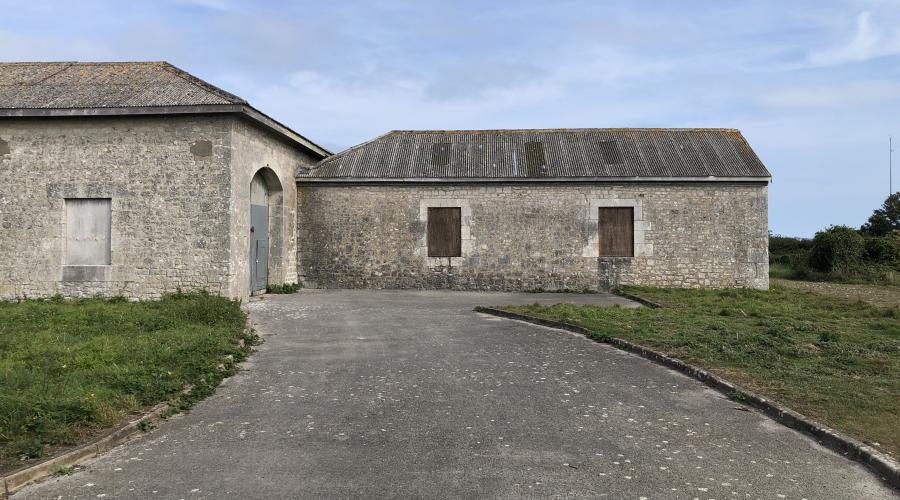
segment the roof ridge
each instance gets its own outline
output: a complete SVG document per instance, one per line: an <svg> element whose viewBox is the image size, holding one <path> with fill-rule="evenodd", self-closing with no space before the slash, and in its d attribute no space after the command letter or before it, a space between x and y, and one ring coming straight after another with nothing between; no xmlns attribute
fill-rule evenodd
<svg viewBox="0 0 900 500"><path fill-rule="evenodd" d="M429 129L415 130L411 129L405 130L398 129L392 130L384 135L432 134L498 133L518 133L541 132L579 132L602 131L681 131L735 132L740 133L740 129L724 127L577 127L573 128L530 128L518 129L514 128L510 129L448 129L444 130L436 129Z"/></svg>
<svg viewBox="0 0 900 500"><path fill-rule="evenodd" d="M246 100L234 94L230 93L195 76L181 69L166 61L161 61L148 63L155 65L181 78L189 83L193 84L236 104L249 104Z"/></svg>
<svg viewBox="0 0 900 500"><path fill-rule="evenodd" d="M43 65L64 64L72 66L73 65L102 65L125 64L157 65L163 63L169 64L165 61L10 61L6 62L0 61L0 65L5 65L9 66L18 65Z"/></svg>

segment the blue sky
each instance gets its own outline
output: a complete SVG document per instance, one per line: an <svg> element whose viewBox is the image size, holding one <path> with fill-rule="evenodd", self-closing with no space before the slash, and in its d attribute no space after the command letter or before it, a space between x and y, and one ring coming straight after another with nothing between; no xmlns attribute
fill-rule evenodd
<svg viewBox="0 0 900 500"><path fill-rule="evenodd" d="M0 60L166 60L249 100L255 106L330 149L339 150L392 129L429 129L644 126L679 127L739 127L775 176L770 191L770 228L778 234L808 236L828 224L860 225L887 195L888 134L900 141L900 0L846 1L491 1L241 2L226 0L134 2L92 1L45 2L0 0ZM896 182L900 187L900 152Z"/></svg>

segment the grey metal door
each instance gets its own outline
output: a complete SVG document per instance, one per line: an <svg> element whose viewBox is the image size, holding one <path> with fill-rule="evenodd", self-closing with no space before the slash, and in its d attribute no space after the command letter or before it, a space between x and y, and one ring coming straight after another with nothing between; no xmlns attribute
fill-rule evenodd
<svg viewBox="0 0 900 500"><path fill-rule="evenodd" d="M265 290L267 286L268 258L268 207L264 205L251 205L251 227L250 250L250 284L251 292Z"/></svg>

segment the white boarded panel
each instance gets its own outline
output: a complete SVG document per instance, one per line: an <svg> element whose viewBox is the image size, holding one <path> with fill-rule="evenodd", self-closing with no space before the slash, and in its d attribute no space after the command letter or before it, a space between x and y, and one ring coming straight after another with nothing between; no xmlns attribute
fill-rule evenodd
<svg viewBox="0 0 900 500"><path fill-rule="evenodd" d="M111 199L66 199L66 265L110 265Z"/></svg>

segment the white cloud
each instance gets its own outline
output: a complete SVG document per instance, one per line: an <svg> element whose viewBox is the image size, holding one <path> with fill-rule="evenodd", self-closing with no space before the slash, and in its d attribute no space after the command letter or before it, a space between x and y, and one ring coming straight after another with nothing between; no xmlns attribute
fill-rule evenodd
<svg viewBox="0 0 900 500"><path fill-rule="evenodd" d="M239 87L247 89L242 95L254 105L314 138L328 138L326 145L338 149L363 141L392 129L446 129L543 127L558 126L610 126L646 122L659 123L668 108L656 99L642 98L639 103L627 97L642 83L655 85L677 62L659 62L629 55L609 47L586 47L560 51L568 55L542 67L493 63L484 59L470 67L452 66L436 71L402 75L385 68L371 67L349 72L295 71L283 80L266 86L256 86L244 80ZM228 79L236 83L241 79Z"/></svg>
<svg viewBox="0 0 900 500"><path fill-rule="evenodd" d="M869 81L860 81L837 85L825 85L802 87L792 87L776 90L763 95L758 100L762 105L778 108L823 108L854 107L880 103L900 99L900 82L873 80Z"/></svg>
<svg viewBox="0 0 900 500"><path fill-rule="evenodd" d="M871 11L864 11L856 16L856 28L854 36L848 43L824 50L814 52L809 55L808 62L813 66L829 66L847 63L860 62L880 57L900 54L900 28L885 17L878 17L879 22L874 22Z"/></svg>
<svg viewBox="0 0 900 500"><path fill-rule="evenodd" d="M185 5L204 8L212 10L221 11L225 12L235 10L235 6L232 1L228 0L178 0L174 3Z"/></svg>
<svg viewBox="0 0 900 500"><path fill-rule="evenodd" d="M53 61L76 60L109 60L113 57L114 52L108 49L105 45L84 40L62 40L51 37L35 37L18 33L0 30L0 61Z"/></svg>

